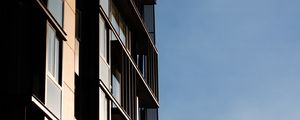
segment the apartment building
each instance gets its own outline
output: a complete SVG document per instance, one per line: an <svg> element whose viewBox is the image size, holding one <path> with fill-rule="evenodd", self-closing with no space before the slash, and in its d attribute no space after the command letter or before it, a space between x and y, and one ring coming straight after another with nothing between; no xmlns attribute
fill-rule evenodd
<svg viewBox="0 0 300 120"><path fill-rule="evenodd" d="M2 31L3 51L3 61L1 66L4 66L1 86L2 102L0 104L3 110L2 114L2 118L8 118L8 120L158 120L159 97L158 76L158 51L155 44L155 8L156 0L11 0L7 1L2 1L1 6L3 33Z"/></svg>

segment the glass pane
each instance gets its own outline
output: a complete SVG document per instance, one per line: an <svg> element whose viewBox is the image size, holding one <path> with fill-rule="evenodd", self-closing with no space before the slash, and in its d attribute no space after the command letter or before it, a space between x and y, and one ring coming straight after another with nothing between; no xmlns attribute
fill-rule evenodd
<svg viewBox="0 0 300 120"><path fill-rule="evenodd" d="M104 58L108 57L106 55L106 48L107 50L106 45L106 31L105 24L102 18L100 16L99 27L99 39L100 39L99 43L100 51L100 55Z"/></svg>
<svg viewBox="0 0 300 120"><path fill-rule="evenodd" d="M63 12L63 1L61 0L48 0L48 4L47 5L49 6L47 6L49 10L53 16L59 24L60 25L62 26L62 20L63 16L62 18Z"/></svg>
<svg viewBox="0 0 300 120"><path fill-rule="evenodd" d="M47 28L47 59L48 65L47 63L48 72L51 72L49 73L54 74L54 54L55 54L54 52L55 33L53 29L49 26Z"/></svg>
<svg viewBox="0 0 300 120"><path fill-rule="evenodd" d="M120 30L118 29L120 29L117 21L115 17L116 16L112 16L112 21L111 21L113 26L118 34L119 34Z"/></svg>
<svg viewBox="0 0 300 120"><path fill-rule="evenodd" d="M155 34L156 33L153 32L149 33L151 38L152 38L152 39L155 44Z"/></svg>
<svg viewBox="0 0 300 120"><path fill-rule="evenodd" d="M53 76L54 76L56 81L59 83L58 78L59 80L59 39L58 41L57 37L54 38L56 38L54 42L55 42L54 50L55 52L54 56L53 56L55 60L55 64L53 65L54 67L55 72Z"/></svg>
<svg viewBox="0 0 300 120"><path fill-rule="evenodd" d="M158 120L158 112L157 108L148 108L147 111L146 116L147 114L147 120Z"/></svg>
<svg viewBox="0 0 300 120"><path fill-rule="evenodd" d="M108 47L107 40L108 42L107 37L107 29L108 28L104 27L104 32L103 30L104 37L103 35L104 42L103 46L104 50L104 56L105 54L104 58L105 57L107 61L105 62L108 62L108 51L107 53L108 49L107 45Z"/></svg>
<svg viewBox="0 0 300 120"><path fill-rule="evenodd" d="M113 41L117 40L117 38L114 33L110 30L111 39L109 40Z"/></svg>
<svg viewBox="0 0 300 120"><path fill-rule="evenodd" d="M120 20L120 29L121 27L120 32L120 36L121 40L125 46L126 44L126 26L123 20L121 18Z"/></svg>
<svg viewBox="0 0 300 120"><path fill-rule="evenodd" d="M52 76L52 78L53 76L58 83L59 81L58 82L59 75L59 41L56 36L55 33L55 32L52 27L48 26L47 35L47 63L48 61L47 66L47 70Z"/></svg>
<svg viewBox="0 0 300 120"><path fill-rule="evenodd" d="M144 5L144 21L148 30L148 32L154 32L154 6L152 5Z"/></svg>
<svg viewBox="0 0 300 120"><path fill-rule="evenodd" d="M111 21L113 26L118 34L120 33L120 29L119 25L118 20L119 15L117 10L115 6L113 5L112 4L112 8Z"/></svg>
<svg viewBox="0 0 300 120"><path fill-rule="evenodd" d="M120 103L121 101L121 95L120 86L120 82L113 74L112 76L112 88L113 86L112 90L112 94L116 100Z"/></svg>
<svg viewBox="0 0 300 120"><path fill-rule="evenodd" d="M62 95L61 90L48 76L46 82L47 82L46 89L46 105L49 109L56 117L60 118L61 114L61 99Z"/></svg>
<svg viewBox="0 0 300 120"><path fill-rule="evenodd" d="M146 79L147 65L147 56L141 54L137 54L137 64L140 71L144 78L145 79Z"/></svg>

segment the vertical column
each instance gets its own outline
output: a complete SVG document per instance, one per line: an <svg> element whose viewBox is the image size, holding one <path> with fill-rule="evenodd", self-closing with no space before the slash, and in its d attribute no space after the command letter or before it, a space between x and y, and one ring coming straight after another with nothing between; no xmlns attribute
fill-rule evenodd
<svg viewBox="0 0 300 120"><path fill-rule="evenodd" d="M79 61L79 79L76 83L76 108L79 110L76 110L76 119L81 120L98 120L99 118L99 60L99 43L98 45L99 39L99 0L77 0L78 6L81 10L81 35L81 39L79 47L79 56L80 54Z"/></svg>

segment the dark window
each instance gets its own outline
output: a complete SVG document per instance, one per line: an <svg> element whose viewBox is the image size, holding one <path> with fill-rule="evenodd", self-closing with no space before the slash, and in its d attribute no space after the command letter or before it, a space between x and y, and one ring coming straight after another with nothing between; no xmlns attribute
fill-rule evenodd
<svg viewBox="0 0 300 120"><path fill-rule="evenodd" d="M154 39L153 43L155 43L155 20L154 15L155 17L154 12L154 5L144 5L144 16L143 14L144 18L144 22L146 26L151 38L152 38L153 41Z"/></svg>

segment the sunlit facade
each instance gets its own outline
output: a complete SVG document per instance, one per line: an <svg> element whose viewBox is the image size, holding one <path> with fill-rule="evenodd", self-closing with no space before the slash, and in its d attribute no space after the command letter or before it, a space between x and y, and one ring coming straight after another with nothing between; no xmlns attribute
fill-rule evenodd
<svg viewBox="0 0 300 120"><path fill-rule="evenodd" d="M3 64L5 73L2 77L5 79L1 85L1 93L5 96L4 102L1 103L1 108L6 111L2 113L4 118L9 118L12 120L158 120L159 95L158 91L158 51L155 44L155 8L156 0L10 0L2 3L1 6L3 15L4 31L3 38L5 51Z"/></svg>

